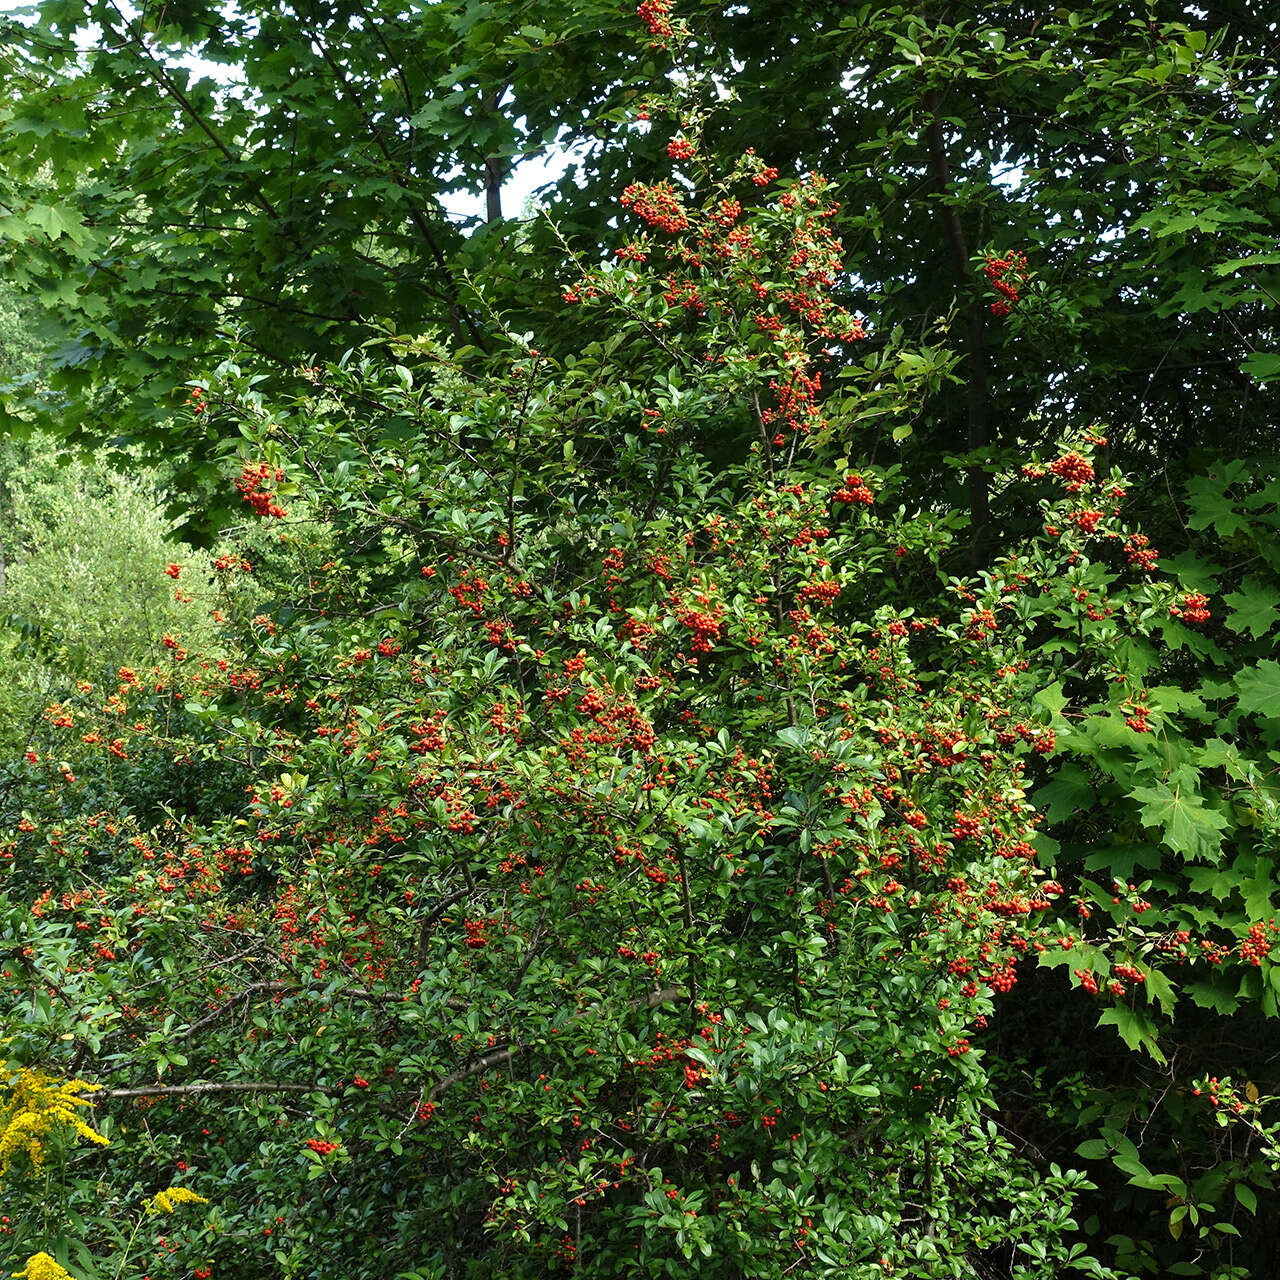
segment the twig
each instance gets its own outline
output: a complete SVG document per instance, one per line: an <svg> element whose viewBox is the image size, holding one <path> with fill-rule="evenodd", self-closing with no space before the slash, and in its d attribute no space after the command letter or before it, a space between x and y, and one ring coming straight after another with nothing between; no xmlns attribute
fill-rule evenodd
<svg viewBox="0 0 1280 1280"><path fill-rule="evenodd" d="M199 1082L181 1085L155 1086L98 1090L85 1098L92 1106L105 1099L118 1099L152 1097L171 1097L209 1095L224 1093L306 1093L317 1092L331 1094L339 1092L336 1088L314 1084L266 1081L227 1081L223 1082Z"/></svg>

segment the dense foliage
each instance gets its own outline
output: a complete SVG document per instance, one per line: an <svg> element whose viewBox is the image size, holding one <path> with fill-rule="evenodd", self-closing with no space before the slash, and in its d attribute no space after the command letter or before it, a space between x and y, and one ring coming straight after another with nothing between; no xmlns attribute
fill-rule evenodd
<svg viewBox="0 0 1280 1280"><path fill-rule="evenodd" d="M15 279L57 290L89 323L75 350L36 370L30 311L6 311L10 422L83 439L110 402L117 459L167 449L161 488L17 439L3 500L6 754L0 765L0 907L5 935L0 1122L3 1258L26 1280L162 1277L889 1276L1268 1276L1280 1157L1272 1021L1280 1011L1276 888L1280 703L1277 473L1262 394L1229 409L1214 379L1267 375L1269 139L1241 122L1269 109L1264 27L1223 8L1218 28L1132 22L1104 7L975 28L970 18L818 5L786 42L751 7L643 5L636 19L612 6L541 6L537 29L464 5L367 16L338 41L336 17L165 10L167 26L59 3L14 53L28 79L2 127L27 145L5 170L27 250ZM455 237L433 202L452 164L490 185L520 140L586 112L614 121L560 225ZM779 94L807 79L815 113L841 88L879 130L765 126ZM245 92L193 88L165 59L185 47L243 68ZM1153 162L1122 182L1110 147L1148 148L1158 118L1165 147L1198 149L1200 168ZM209 552L166 542L165 498L225 527ZM1188 440L1191 418L1239 415L1238 458ZM1229 330L1186 331L1214 277ZM102 22L102 45L85 64L69 41L85 14ZM262 105L286 108L297 125L286 165ZM68 133L89 138L77 166L53 165ZM847 176L833 183L795 162L821 153ZM856 198L874 177L888 204Z"/></svg>
<svg viewBox="0 0 1280 1280"><path fill-rule="evenodd" d="M553 195L559 229L589 256L607 242L616 193L651 175L669 135L636 129L637 106L663 91L674 54L689 74L712 74L727 98L708 114L706 145L724 163L764 141L784 176L818 170L838 181L845 242L857 269L838 286L877 317L876 350L899 328L918 336L950 316L965 392L923 404L903 460L949 503L969 505L979 549L993 548L1016 512L990 506L989 469L1008 467L1036 420L1043 446L1080 421L1104 420L1140 464L1180 467L1187 447L1218 438L1269 449L1276 372L1276 23L1251 4L1168 5L1146 17L1110 0L1047 11L1035 5L861 5L815 0L785 6L703 0L680 8L689 38L665 41L671 6L652 7L655 40L636 43L633 7L610 0L543 0L535 7L478 0L413 7L328 0L310 7L184 2L125 13L109 0L49 0L33 28L0 19L10 101L0 106L0 224L10 277L57 310L60 323L49 377L56 394L7 401L10 426L37 416L75 440L129 441L181 467L185 506L199 525L217 505L214 440L200 432L175 453L169 421L190 374L215 365L232 326L266 375L297 391L292 372L307 353L334 358L383 322L404 333L432 323L459 342L487 348L497 336L470 286L476 270L552 351L576 349L572 326L552 315L561 250L549 230L521 227L500 199L503 176L556 142L576 158ZM989 314L990 288L974 260L985 252L1027 256L1021 302L1003 319ZM457 190L485 196L485 226L468 241L440 201Z"/></svg>

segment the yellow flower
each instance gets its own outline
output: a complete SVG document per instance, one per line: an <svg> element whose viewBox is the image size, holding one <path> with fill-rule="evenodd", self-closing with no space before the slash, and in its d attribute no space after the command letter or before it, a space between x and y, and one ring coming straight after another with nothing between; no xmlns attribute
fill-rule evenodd
<svg viewBox="0 0 1280 1280"><path fill-rule="evenodd" d="M15 1280L76 1280L70 1273L45 1252L39 1252L28 1258L22 1271L14 1273Z"/></svg>
<svg viewBox="0 0 1280 1280"><path fill-rule="evenodd" d="M208 1203L207 1199L187 1188L179 1186L174 1186L165 1191L160 1192L152 1199L145 1202L147 1211L153 1213L161 1212L172 1213L178 1205L186 1203Z"/></svg>
<svg viewBox="0 0 1280 1280"><path fill-rule="evenodd" d="M13 1158L19 1152L25 1150L33 1167L38 1168L43 1162L45 1137L60 1127L70 1128L81 1137L100 1145L108 1145L108 1140L89 1126L75 1110L91 1105L77 1094L94 1091L101 1087L78 1080L55 1080L41 1071L17 1067L0 1060L0 1178L6 1173Z"/></svg>

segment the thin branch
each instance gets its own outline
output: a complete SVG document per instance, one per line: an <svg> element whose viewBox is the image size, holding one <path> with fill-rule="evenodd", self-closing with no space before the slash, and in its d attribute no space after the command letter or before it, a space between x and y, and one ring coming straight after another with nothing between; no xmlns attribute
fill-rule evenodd
<svg viewBox="0 0 1280 1280"><path fill-rule="evenodd" d="M278 992L298 989L296 984L275 981L251 984L204 1017L189 1026L183 1034L185 1038L189 1038L227 1013L237 1004L251 1000L253 996L261 992Z"/></svg>
<svg viewBox="0 0 1280 1280"><path fill-rule="evenodd" d="M494 1067L510 1061L523 1046L517 1045L509 1045L491 1051L473 1060L445 1077L430 1089L429 1100L435 1102L454 1084L468 1077L485 1072Z"/></svg>
<svg viewBox="0 0 1280 1280"><path fill-rule="evenodd" d="M447 895L437 903L435 907L423 917L420 927L418 942L415 954L415 968L421 970L425 962L427 953L431 928L449 907L466 897L473 889L463 888Z"/></svg>
<svg viewBox="0 0 1280 1280"><path fill-rule="evenodd" d="M272 1081L227 1081L223 1082L198 1082L184 1085L152 1086L99 1090L85 1097L92 1106L104 1100L152 1097L181 1097L235 1093L309 1093L316 1092L331 1094L339 1092L336 1088L322 1085Z"/></svg>
<svg viewBox="0 0 1280 1280"><path fill-rule="evenodd" d="M239 167L243 160L235 155L180 88L156 56L141 38L123 37L112 31L122 42L124 46L135 45L140 48L149 66L146 72L184 111L231 165ZM254 181L247 179L247 185L259 209L278 220L278 212ZM112 7L121 21L125 23L125 17L113 0Z"/></svg>

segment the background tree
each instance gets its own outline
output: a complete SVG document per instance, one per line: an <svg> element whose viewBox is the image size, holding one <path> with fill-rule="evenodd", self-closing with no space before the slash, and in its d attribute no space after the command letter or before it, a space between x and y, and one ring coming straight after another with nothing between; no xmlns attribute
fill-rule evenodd
<svg viewBox="0 0 1280 1280"><path fill-rule="evenodd" d="M613 4L527 5L524 14L496 16L487 5L426 5L407 15L396 6L334 5L296 9L182 5L126 13L110 3L50 5L35 28L5 20L3 53L14 96L2 115L6 158L0 229L10 249L8 276L58 312L64 338L52 361L51 380L64 397L48 413L72 442L124 438L171 459L175 386L225 347L230 331L279 378L308 353L333 354L367 334L369 323L391 318L404 330L431 321L482 347L486 331L473 310L463 272L500 244L500 231L469 248L439 202L448 190L482 190L490 223L501 222L500 182L519 155L550 143L566 122L594 116L626 19ZM188 461L183 481L210 482L211 442L195 435L178 452ZM92 52L80 51L92 29Z"/></svg>
<svg viewBox="0 0 1280 1280"><path fill-rule="evenodd" d="M124 434L162 452L178 373L196 353L217 350L230 329L283 374L304 354L341 351L382 317L404 331L428 319L482 347L490 328L469 297L464 271L490 262L511 306L544 304L555 284L539 268L557 257L544 233L510 272L498 183L510 166L553 141L586 149L556 193L556 220L589 253L606 241L610 197L646 168L666 139L622 127L624 101L662 89L666 55L634 47L616 4L546 6L495 16L486 5L428 6L412 15L346 7L263 12L168 7L127 21L109 3L45 5L40 28L8 27L10 79L21 90L5 116L11 273L74 322L53 380L80 398L62 426L71 436ZM774 140L782 171L839 173L854 274L849 300L874 309L881 332L921 333L950 316L966 394L929 404L903 454L932 488L956 483L946 457L963 457L976 557L998 537L988 524L986 470L1033 420L1051 435L1069 415L1110 421L1113 437L1163 467L1215 434L1261 443L1276 406L1259 381L1274 374L1274 117L1276 31L1244 5L1223 4L1138 19L1120 4L1078 6L1049 19L1034 9L813 5L706 4L692 7L691 65L713 68L737 99L709 127L730 157L764 136ZM980 270L985 251L1025 253L1029 277L1011 314L995 318L989 305L1004 302ZM487 193L488 231L465 243L437 200L451 188ZM192 473L211 481L208 442L191 440ZM75 33L99 26L93 56L75 53Z"/></svg>

